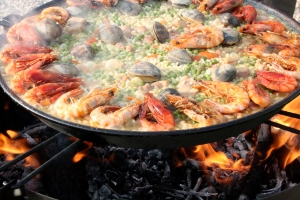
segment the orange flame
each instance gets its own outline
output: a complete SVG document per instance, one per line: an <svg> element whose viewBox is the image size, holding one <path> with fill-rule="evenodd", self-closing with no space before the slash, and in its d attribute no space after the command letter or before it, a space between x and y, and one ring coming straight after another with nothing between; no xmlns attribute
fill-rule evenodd
<svg viewBox="0 0 300 200"><path fill-rule="evenodd" d="M276 140L273 142L272 147L269 151L269 155L274 150L278 149L285 145L289 150L289 151L281 161L282 168L285 169L287 165L291 163L300 156L300 151L298 146L300 145L300 141L297 135L287 131L273 127L271 128L272 132L275 136ZM300 130L300 119L298 119L278 114L278 115L274 116L271 120L280 124ZM299 114L300 112L299 101L300 103L300 96L296 98L284 107L283 110L288 112L295 113Z"/></svg>
<svg viewBox="0 0 300 200"><path fill-rule="evenodd" d="M26 152L30 149L30 147L26 139L24 138L16 138L20 135L17 132L9 130L6 131L6 132L8 136L7 136L2 133L0 133L0 154L4 154L6 158L7 161L13 160L16 156L18 154L22 154ZM23 164L26 166L31 166L35 168L39 166L39 162L37 160L34 156L27 156L29 157L25 158L26 163Z"/></svg>
<svg viewBox="0 0 300 200"><path fill-rule="evenodd" d="M87 146L85 149L75 154L75 155L72 160L75 164L76 163L83 159L87 154L89 150L92 146L92 143L90 142L84 141L84 144L88 145Z"/></svg>
<svg viewBox="0 0 300 200"><path fill-rule="evenodd" d="M205 145L200 145L196 146L192 153L195 155L190 156L188 152L184 149L183 148L181 149L184 156L188 157L192 157L196 160L202 161L202 164L207 167L212 167L217 165L220 168L226 170L241 171L248 170L250 166L247 166L243 165L243 159L240 159L235 162L227 157L222 151L216 152L211 145L212 144L203 144ZM181 163L177 166L182 165Z"/></svg>

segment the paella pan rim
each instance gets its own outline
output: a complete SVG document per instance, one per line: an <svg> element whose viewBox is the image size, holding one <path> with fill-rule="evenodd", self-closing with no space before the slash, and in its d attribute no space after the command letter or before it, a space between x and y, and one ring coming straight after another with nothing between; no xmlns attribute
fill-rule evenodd
<svg viewBox="0 0 300 200"><path fill-rule="evenodd" d="M0 76L0 84L3 89L15 102L23 107L49 126L61 132L75 137L93 142L116 145L121 147L140 148L173 148L188 147L220 140L239 135L241 133L248 130L253 129L279 112L284 106L295 98L300 94L300 88L290 94L289 96L273 105L263 110L248 116L239 119L216 125L207 127L183 130L163 131L153 132L155 131L132 131L97 128L79 124L63 120L47 114L30 105L15 94L13 93L5 82L2 76ZM288 28L300 33L300 25L295 20L288 17L275 9L266 6L258 2L251 0L244 0L244 4L250 4L267 11L272 14L282 19L287 24Z"/></svg>

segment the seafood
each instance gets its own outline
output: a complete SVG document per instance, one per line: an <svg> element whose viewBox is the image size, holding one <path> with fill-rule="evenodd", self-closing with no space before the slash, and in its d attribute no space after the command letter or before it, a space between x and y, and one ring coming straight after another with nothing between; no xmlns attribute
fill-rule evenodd
<svg viewBox="0 0 300 200"><path fill-rule="evenodd" d="M237 8L233 10L232 14L240 21L244 21L243 20L247 23L250 24L255 21L257 16L257 12L254 6L250 5L243 5L245 6L237 7Z"/></svg>
<svg viewBox="0 0 300 200"><path fill-rule="evenodd" d="M80 60L81 61L92 60L95 56L95 51L93 47L91 45L87 44L80 44L75 46L71 49L71 50L70 54L76 59Z"/></svg>
<svg viewBox="0 0 300 200"><path fill-rule="evenodd" d="M203 12L209 10L211 10L213 7L218 1L219 0L200 0L200 7L199 5L198 10L202 11Z"/></svg>
<svg viewBox="0 0 300 200"><path fill-rule="evenodd" d="M108 128L123 129L122 126L126 123L134 118L139 114L141 102L137 102L126 106L122 108L114 106L108 106L110 105L105 106L101 106L93 110L90 114L91 120L96 123L94 124L98 127Z"/></svg>
<svg viewBox="0 0 300 200"><path fill-rule="evenodd" d="M244 48L244 52L250 55L252 55L258 57L264 57L265 54L272 54L280 56L291 56L296 57L300 56L300 48L294 46L282 44L253 44Z"/></svg>
<svg viewBox="0 0 300 200"><path fill-rule="evenodd" d="M213 72L212 76L212 80L217 81L229 82L236 78L237 71L236 67L230 64L222 64Z"/></svg>
<svg viewBox="0 0 300 200"><path fill-rule="evenodd" d="M300 80L300 70L292 71L284 69L283 67L275 63L274 64L273 62L271 66L273 70L277 72L285 75L290 76L298 80Z"/></svg>
<svg viewBox="0 0 300 200"><path fill-rule="evenodd" d="M153 25L153 29L154 35L159 42L161 43L165 43L169 38L169 33L165 27L160 23L156 21L155 21Z"/></svg>
<svg viewBox="0 0 300 200"><path fill-rule="evenodd" d="M37 32L36 28L31 25L23 23L18 23L9 28L9 29L7 32L6 37L7 41L12 44L17 44L21 42L30 45L42 45L42 47L45 43L43 39L39 33Z"/></svg>
<svg viewBox="0 0 300 200"><path fill-rule="evenodd" d="M156 66L149 62L141 62L137 63L130 68L128 72L130 77L138 77L144 81L145 82L152 82L157 81L161 79L161 73L160 69L156 67Z"/></svg>
<svg viewBox="0 0 300 200"><path fill-rule="evenodd" d="M285 31L286 31L286 27L281 23L277 21L256 21L251 24L246 24L239 29L240 32L252 34L256 34L256 35L260 33L261 32L266 32L268 31L277 33L281 33Z"/></svg>
<svg viewBox="0 0 300 200"><path fill-rule="evenodd" d="M209 26L204 26L200 24L196 24L196 25L191 26L189 31L184 34L179 36L179 37L174 39L170 41L171 46L179 48L210 48L220 45L224 38L223 32L219 29Z"/></svg>
<svg viewBox="0 0 300 200"><path fill-rule="evenodd" d="M180 96L169 94L165 97L167 97L167 101L180 111L187 115L189 118L199 123L195 126L198 127L202 127L214 125L225 122L226 121L224 116L218 111L212 107L211 107L204 102L194 103L196 102L191 101L188 99Z"/></svg>
<svg viewBox="0 0 300 200"><path fill-rule="evenodd" d="M70 6L92 6L91 0L66 0L66 3Z"/></svg>
<svg viewBox="0 0 300 200"><path fill-rule="evenodd" d="M13 75L20 71L27 69L37 69L47 64L49 64L56 60L57 58L56 56L48 53L37 53L33 54L29 54L23 55L20 57L12 61L6 66L5 71L8 74Z"/></svg>
<svg viewBox="0 0 300 200"><path fill-rule="evenodd" d="M142 11L142 7L141 4L135 3L128 1L120 1L118 4L118 8L120 11L122 13L126 15L132 16L136 16Z"/></svg>
<svg viewBox="0 0 300 200"><path fill-rule="evenodd" d="M275 63L279 64L279 65L288 70L295 71L300 71L300 59L298 57L288 56L283 56L275 54L264 54L260 57L265 61L272 64Z"/></svg>
<svg viewBox="0 0 300 200"><path fill-rule="evenodd" d="M21 44L22 43L15 45L10 45L3 49L0 53L0 60L3 62L8 63L19 57L23 56L21 55L36 53L49 53L53 50L51 48L38 46L39 45L31 45Z"/></svg>
<svg viewBox="0 0 300 200"><path fill-rule="evenodd" d="M245 88L248 92L250 99L256 104L262 107L268 107L271 103L271 99L269 93L266 92L263 88L259 87L255 80L250 81L246 80L242 82Z"/></svg>
<svg viewBox="0 0 300 200"><path fill-rule="evenodd" d="M273 44L281 44L290 45L294 45L298 47L300 47L300 36L296 34L290 33L276 33L268 31L266 32L261 32L257 34L259 38L268 43Z"/></svg>
<svg viewBox="0 0 300 200"><path fill-rule="evenodd" d="M238 43L240 39L240 35L239 33L236 29L232 28L222 28L221 31L223 32L224 40L223 38L222 44L228 45L232 45L237 43L237 41Z"/></svg>
<svg viewBox="0 0 300 200"><path fill-rule="evenodd" d="M78 89L70 91L62 95L55 103L55 108L61 110L61 115L66 117L75 118L83 117L89 114L93 110L97 107L105 104L113 98L117 90L117 88L109 88L105 89L97 88L92 89L89 93L78 99L73 98L80 96L84 92L80 89Z"/></svg>
<svg viewBox="0 0 300 200"><path fill-rule="evenodd" d="M223 13L230 11L235 8L242 5L242 0L220 0L222 1L218 1L217 4L213 7L212 11L214 14L218 14Z"/></svg>
<svg viewBox="0 0 300 200"><path fill-rule="evenodd" d="M39 33L44 40L46 41L50 41L61 36L62 32L62 27L53 20L51 19L45 18L38 22L36 28Z"/></svg>
<svg viewBox="0 0 300 200"><path fill-rule="evenodd" d="M223 23L225 27L230 26L236 27L240 25L240 23L237 18L230 13L222 13L216 16L221 20L222 24Z"/></svg>
<svg viewBox="0 0 300 200"><path fill-rule="evenodd" d="M191 63L192 61L191 56L186 50L182 49L174 49L170 51L169 51L166 56L166 58L168 61L176 63L183 64Z"/></svg>
<svg viewBox="0 0 300 200"><path fill-rule="evenodd" d="M249 106L250 100L248 93L245 89L235 84L230 82L210 81L197 81L193 86L193 87L206 94L209 98L203 101L220 112L226 114L231 114L239 112L245 109ZM215 99L220 98L225 99L225 104L219 103ZM214 99L208 99L210 98Z"/></svg>
<svg viewBox="0 0 300 200"><path fill-rule="evenodd" d="M76 88L80 87L81 84L78 82L70 82L68 83L46 83L42 85L33 88L27 91L23 96L25 100L31 104L39 104L43 106L47 106L52 104L53 103L62 95L67 92Z"/></svg>
<svg viewBox="0 0 300 200"><path fill-rule="evenodd" d="M204 14L196 9L191 10L187 9L184 10L180 13L180 17L184 20L191 23L201 23L203 24L205 20L205 18Z"/></svg>
<svg viewBox="0 0 300 200"><path fill-rule="evenodd" d="M38 17L38 21L47 18L55 21L61 25L64 25L67 21L69 17L69 12L65 9L61 7L56 6L50 7L44 9Z"/></svg>
<svg viewBox="0 0 300 200"><path fill-rule="evenodd" d="M124 37L122 29L118 26L116 25L112 25L108 24L103 26L99 29L99 36L101 40L105 43L112 44L114 45L122 40L123 40Z"/></svg>
<svg viewBox="0 0 300 200"><path fill-rule="evenodd" d="M28 90L33 87L41 85L45 83L56 83L63 82L61 83L70 82L81 82L81 78L73 78L67 75L65 75L53 72L46 70L34 69L32 70L24 70L19 72L12 78L10 86L13 91L19 94L23 94Z"/></svg>
<svg viewBox="0 0 300 200"><path fill-rule="evenodd" d="M175 89L171 88L167 88L163 90L158 94L157 98L165 104L171 111L175 111L176 109L173 105L168 102L167 97L168 94L176 95L180 96L180 93Z"/></svg>
<svg viewBox="0 0 300 200"><path fill-rule="evenodd" d="M258 71L256 72L257 78L256 76L256 81L268 89L280 92L291 92L295 90L298 86L298 83L296 79L290 76L285 75L277 72L263 71Z"/></svg>
<svg viewBox="0 0 300 200"><path fill-rule="evenodd" d="M174 117L172 113L161 101L156 98L150 93L146 93L144 98L144 102L141 107L141 110L139 116L139 122L141 126L142 127L148 130L155 131L166 131L173 130L175 127L175 122ZM151 112L146 112L149 110Z"/></svg>

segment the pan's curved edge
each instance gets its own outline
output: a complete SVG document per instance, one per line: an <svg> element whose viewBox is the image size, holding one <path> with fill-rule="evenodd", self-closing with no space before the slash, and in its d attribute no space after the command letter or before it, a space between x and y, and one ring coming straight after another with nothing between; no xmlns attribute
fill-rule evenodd
<svg viewBox="0 0 300 200"><path fill-rule="evenodd" d="M243 132L254 128L265 121L269 119L280 111L284 106L295 98L300 94L300 88L299 88L289 96L268 108L249 116L236 120L225 123L207 127L195 129L170 131L156 132L128 131L124 131L107 129L95 128L62 120L44 113L25 102L12 92L5 82L2 76L0 76L0 84L4 90L12 99L34 115L47 125L66 134L93 142L98 142L102 144L116 145L121 147L140 148L155 148L168 149L184 147L188 147L224 139L235 136ZM248 0L244 3L259 5L261 9L269 10L270 8L262 4ZM300 33L300 26L292 20L288 18L294 26L296 26L296 32ZM278 11L274 11L278 16L284 19L287 18Z"/></svg>

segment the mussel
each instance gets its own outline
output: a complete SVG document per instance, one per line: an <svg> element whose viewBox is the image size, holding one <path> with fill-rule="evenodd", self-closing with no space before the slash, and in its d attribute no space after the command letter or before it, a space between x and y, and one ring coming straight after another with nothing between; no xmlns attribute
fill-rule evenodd
<svg viewBox="0 0 300 200"><path fill-rule="evenodd" d="M142 5L140 4L135 3L128 1L121 1L117 4L119 11L120 9L120 12L126 15L132 16L136 16L140 13L142 9Z"/></svg>
<svg viewBox="0 0 300 200"><path fill-rule="evenodd" d="M224 37L223 42L222 40L222 44L230 45L237 44L235 43L239 42L240 38L240 34L239 33L236 29L232 28L223 28L220 30L222 30Z"/></svg>
<svg viewBox="0 0 300 200"><path fill-rule="evenodd" d="M156 67L156 66L149 62L140 62L138 63L137 63L130 68L128 72L130 77L138 77L145 82L153 82L157 81L161 79L161 73L160 69Z"/></svg>
<svg viewBox="0 0 300 200"><path fill-rule="evenodd" d="M236 67L230 64L224 64L220 66L213 72L212 77L213 80L216 81L230 82L231 81L236 77L237 71Z"/></svg>
<svg viewBox="0 0 300 200"><path fill-rule="evenodd" d="M153 29L154 35L159 42L161 43L165 43L169 38L169 33L165 27L160 23L156 21L155 21L153 25Z"/></svg>
<svg viewBox="0 0 300 200"><path fill-rule="evenodd" d="M39 33L44 40L46 41L50 41L61 36L62 32L62 27L57 23L55 21L48 18L45 18L38 22L36 28Z"/></svg>
<svg viewBox="0 0 300 200"><path fill-rule="evenodd" d="M178 95L178 96L182 95L175 89L171 88L167 88L163 90L158 94L157 98L163 102L171 111L175 111L176 109L173 105L169 103L166 97L166 95L170 94L174 95Z"/></svg>
<svg viewBox="0 0 300 200"><path fill-rule="evenodd" d="M185 50L183 49L174 49L170 51L169 51L166 56L166 59L171 62L174 63L184 64L191 63L192 61L190 54Z"/></svg>
<svg viewBox="0 0 300 200"><path fill-rule="evenodd" d="M187 9L185 9L181 11L180 17L184 20L191 23L204 23L205 19L205 18L204 14L196 9L191 9L193 10Z"/></svg>
<svg viewBox="0 0 300 200"><path fill-rule="evenodd" d="M108 24L100 27L99 34L100 39L105 43L112 44L114 45L115 44L123 40L124 37L122 29L118 26L116 25L112 25Z"/></svg>
<svg viewBox="0 0 300 200"><path fill-rule="evenodd" d="M70 54L71 52L71 54L74 58L79 60L82 61L92 60L93 59L95 55L95 51L93 47L91 45L87 44L82 44L78 45L72 48Z"/></svg>

